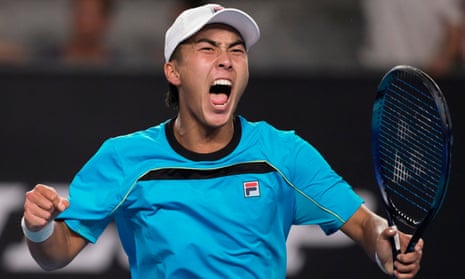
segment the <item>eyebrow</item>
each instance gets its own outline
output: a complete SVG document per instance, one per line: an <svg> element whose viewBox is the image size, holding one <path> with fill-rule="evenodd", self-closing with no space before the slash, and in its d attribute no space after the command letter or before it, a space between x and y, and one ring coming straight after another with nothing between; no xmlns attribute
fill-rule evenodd
<svg viewBox="0 0 465 279"><path fill-rule="evenodd" d="M193 41L193 43L198 43L205 42L212 45L216 47L219 47L220 43L216 41L206 38L200 38L198 39ZM241 45L245 47L245 44L243 40L238 39L238 40L233 42L228 45L227 44L227 48L236 47L234 46Z"/></svg>

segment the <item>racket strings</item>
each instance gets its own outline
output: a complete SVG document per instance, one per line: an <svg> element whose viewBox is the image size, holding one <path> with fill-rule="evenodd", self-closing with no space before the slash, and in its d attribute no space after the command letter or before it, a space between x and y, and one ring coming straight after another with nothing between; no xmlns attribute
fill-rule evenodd
<svg viewBox="0 0 465 279"><path fill-rule="evenodd" d="M437 142L442 142L441 133L441 127L439 126L434 127L439 119L429 119L425 122L425 116L422 116L414 112L406 112L405 104L400 100L389 98L384 102L391 102L385 110L387 117L382 120L386 121L386 125L389 125L394 128L398 138L404 140L412 140L414 143L422 148L431 148L436 150L431 152L441 152L441 149L437 146ZM408 118L402 118L398 115L408 115Z"/></svg>
<svg viewBox="0 0 465 279"><path fill-rule="evenodd" d="M420 133L413 135L409 129L408 136L399 135L400 131L396 129L396 123L391 119L383 119L383 125L385 125L385 134L381 134L381 143L386 150L394 151L394 148L399 148L402 153L409 153L411 161L415 161L420 162L426 159L430 160L431 168L440 168L442 163L441 158L442 150L438 148L438 146L431 147L427 144L437 144L437 142L427 142L430 140L425 137L427 136ZM427 158L425 152L420 152L426 149L431 149L428 154L432 155ZM420 141L416 138L423 136L426 140ZM389 136L396 132L398 136L394 138ZM404 141L410 141L410 145L404 145ZM413 166L418 166L422 164L416 164ZM406 134L403 130L401 133ZM440 172L437 173L440 175Z"/></svg>
<svg viewBox="0 0 465 279"><path fill-rule="evenodd" d="M414 164L410 165L421 174L430 174L437 179L441 177L442 154L443 150L441 147L442 143L440 127L430 127L428 133L424 133L426 124L418 118L418 115L412 115L408 114L404 111L399 111L398 108L403 106L402 100L394 99L392 97L385 100L390 104L386 104L386 109L384 112L384 117L381 119L384 133L381 134L381 143L384 149L392 152L399 151L394 154L408 154L408 158ZM422 162L429 160L428 165L432 171L425 171ZM403 114L408 116L405 119L401 118ZM417 129L421 126L424 129Z"/></svg>
<svg viewBox="0 0 465 279"><path fill-rule="evenodd" d="M387 89L382 112L378 117L380 131L378 139L382 169L384 176L388 178L385 182L385 187L394 210L401 220L414 226L424 218L434 203L438 184L442 176L442 162L443 150L441 118L438 114L434 99L426 90L423 85L409 84L408 77L404 76L394 80Z"/></svg>

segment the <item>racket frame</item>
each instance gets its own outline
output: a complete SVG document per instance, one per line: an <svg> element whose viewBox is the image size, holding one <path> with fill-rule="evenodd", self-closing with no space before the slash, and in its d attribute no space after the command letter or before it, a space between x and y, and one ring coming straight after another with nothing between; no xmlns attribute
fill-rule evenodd
<svg viewBox="0 0 465 279"><path fill-rule="evenodd" d="M397 226L396 220L411 228L414 232L405 252L411 252L427 227L437 214L442 206L445 198L448 186L451 168L452 144L453 140L451 131L452 127L450 115L445 98L436 82L424 72L411 66L405 65L399 65L388 71L383 77L378 87L375 102L373 106L372 131L372 144L373 160L376 180L378 185L379 192L385 205L386 215L390 226ZM380 128L377 119L382 109L385 96L389 86L402 72L419 79L433 97L436 108L441 118L442 134L444 142L443 157L443 161L439 185L438 194L434 199L431 207L420 223L414 223L410 221L397 210L387 194L380 160L379 147L377 143ZM400 253L400 243L398 237L398 233L393 241L393 252Z"/></svg>

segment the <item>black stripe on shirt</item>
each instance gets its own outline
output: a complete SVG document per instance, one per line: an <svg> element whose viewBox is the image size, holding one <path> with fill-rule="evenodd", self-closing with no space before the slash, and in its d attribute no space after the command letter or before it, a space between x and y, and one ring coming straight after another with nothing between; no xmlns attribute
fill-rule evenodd
<svg viewBox="0 0 465 279"><path fill-rule="evenodd" d="M205 179L222 177L232 175L252 173L263 173L274 172L275 170L272 166L265 162L250 162L248 163L243 163L225 167L221 168L211 169L195 169L167 168L155 170L150 171L139 179L139 181L156 180L168 180L191 179Z"/></svg>

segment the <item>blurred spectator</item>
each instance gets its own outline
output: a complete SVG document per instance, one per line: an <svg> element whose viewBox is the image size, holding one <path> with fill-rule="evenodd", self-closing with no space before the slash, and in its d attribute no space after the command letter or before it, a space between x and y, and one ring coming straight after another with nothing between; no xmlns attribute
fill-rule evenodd
<svg viewBox="0 0 465 279"><path fill-rule="evenodd" d="M361 53L361 64L369 69L385 71L398 64L408 64L423 69L431 75L437 77L449 74L456 69L460 61L460 46L463 35L463 15L461 7L461 0L362 0L362 10L365 17L366 41Z"/></svg>
<svg viewBox="0 0 465 279"><path fill-rule="evenodd" d="M27 57L27 53L26 51L21 45L11 41L1 40L0 41L0 65L8 65L21 64L26 61Z"/></svg>
<svg viewBox="0 0 465 279"><path fill-rule="evenodd" d="M56 62L68 65L89 65L94 66L111 64L118 61L120 57L118 52L107 44L106 36L111 26L115 2L112 0L71 0L71 7L70 26L68 38L62 45L49 47L39 52L39 59L45 62Z"/></svg>
<svg viewBox="0 0 465 279"><path fill-rule="evenodd" d="M461 69L463 72L465 69L465 18L464 21L462 22L462 26L464 34L462 34L461 45L461 56L462 60ZM462 5L461 8L462 15L465 17L465 0L461 0Z"/></svg>

